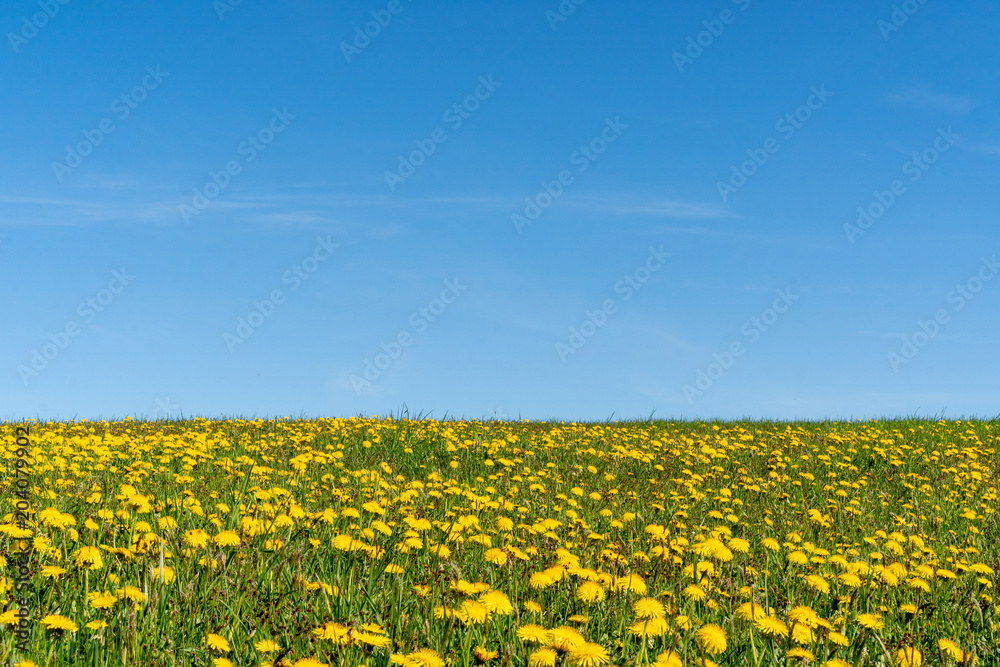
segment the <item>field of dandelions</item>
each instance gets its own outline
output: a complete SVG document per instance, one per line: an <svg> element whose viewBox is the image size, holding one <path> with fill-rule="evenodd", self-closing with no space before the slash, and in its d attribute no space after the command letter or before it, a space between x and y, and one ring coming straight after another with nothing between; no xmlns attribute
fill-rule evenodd
<svg viewBox="0 0 1000 667"><path fill-rule="evenodd" d="M803 423L710 423L647 421L600 423L485 422L354 418L323 420L137 421L1 424L5 465L0 492L0 648L6 665L384 666L435 667L486 664L497 667L716 666L1000 665L1000 608L994 597L1000 545L998 490L1000 422L992 421L890 421ZM29 444L19 451L14 427L30 426ZM27 640L18 647L18 623L27 627ZM31 549L25 569L15 554Z"/></svg>

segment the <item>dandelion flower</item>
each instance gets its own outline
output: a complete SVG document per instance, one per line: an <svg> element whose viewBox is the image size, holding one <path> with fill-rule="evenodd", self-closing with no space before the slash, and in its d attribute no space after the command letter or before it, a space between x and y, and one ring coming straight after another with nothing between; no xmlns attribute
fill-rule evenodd
<svg viewBox="0 0 1000 667"><path fill-rule="evenodd" d="M696 634L696 640L698 644L704 651L710 655L715 655L724 652L727 646L727 640L725 631L720 626L713 624L706 624L699 629Z"/></svg>
<svg viewBox="0 0 1000 667"><path fill-rule="evenodd" d="M763 634L774 637L786 637L788 634L788 626L781 620L772 615L768 615L755 621L755 625Z"/></svg>
<svg viewBox="0 0 1000 667"><path fill-rule="evenodd" d="M510 615L513 611L513 606L507 595L500 591L494 590L486 593L478 598L478 602L486 608L491 613L502 615Z"/></svg>
<svg viewBox="0 0 1000 667"><path fill-rule="evenodd" d="M799 659L811 661L815 661L815 657L813 653L807 649L799 647L795 647L787 651L786 656L792 659Z"/></svg>
<svg viewBox="0 0 1000 667"><path fill-rule="evenodd" d="M579 667L598 667L610 663L610 657L607 651L602 645L588 642L581 645L572 650L567 656L570 663Z"/></svg>
<svg viewBox="0 0 1000 667"><path fill-rule="evenodd" d="M272 640L266 639L254 643L254 647L258 652L267 654L276 652L280 650L280 646Z"/></svg>
<svg viewBox="0 0 1000 667"><path fill-rule="evenodd" d="M230 650L230 644L225 638L219 635L210 633L205 637L205 642L212 650L224 653L228 653Z"/></svg>
<svg viewBox="0 0 1000 667"><path fill-rule="evenodd" d="M554 667L558 655L556 651L550 648L539 648L530 654L528 658L528 663L529 667Z"/></svg>
<svg viewBox="0 0 1000 667"><path fill-rule="evenodd" d="M484 554L484 559L491 564L499 566L505 565L508 561L508 555L501 549L494 549L496 548L487 550Z"/></svg>
<svg viewBox="0 0 1000 667"><path fill-rule="evenodd" d="M637 618L641 619L664 618L666 614L663 604L657 599L648 597L644 597L637 601L633 605L633 612Z"/></svg>
<svg viewBox="0 0 1000 667"><path fill-rule="evenodd" d="M74 555L74 562L81 567L85 567L90 570L100 570L104 565L100 549L96 547L86 546L82 546Z"/></svg>
<svg viewBox="0 0 1000 667"><path fill-rule="evenodd" d="M79 628L72 620L64 616L56 614L48 614L41 620L41 624L51 631L76 632Z"/></svg>
<svg viewBox="0 0 1000 667"><path fill-rule="evenodd" d="M923 662L923 656L921 652L914 647L903 647L898 650L895 656L896 665L900 667L920 667Z"/></svg>
<svg viewBox="0 0 1000 667"><path fill-rule="evenodd" d="M590 581L586 581L578 587L576 597L587 604L600 602L604 600L606 596L604 589L598 583Z"/></svg>
<svg viewBox="0 0 1000 667"><path fill-rule="evenodd" d="M227 530L219 533L213 538L213 542L218 546L223 547L237 546L241 543L241 538L236 532Z"/></svg>
<svg viewBox="0 0 1000 667"><path fill-rule="evenodd" d="M517 630L517 636L522 641L527 643L544 644L548 641L548 630L540 625L534 624L527 624Z"/></svg>
<svg viewBox="0 0 1000 667"><path fill-rule="evenodd" d="M878 631L884 629L884 622L880 614L865 613L857 616L856 621L865 628Z"/></svg>

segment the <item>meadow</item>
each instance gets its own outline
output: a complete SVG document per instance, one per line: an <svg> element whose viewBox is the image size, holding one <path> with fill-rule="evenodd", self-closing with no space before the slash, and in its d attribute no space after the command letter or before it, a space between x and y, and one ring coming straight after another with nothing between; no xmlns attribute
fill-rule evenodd
<svg viewBox="0 0 1000 667"><path fill-rule="evenodd" d="M307 420L218 420L0 424L5 462L0 495L0 651L7 665L385 666L680 667L1000 665L1000 612L995 589L999 550L998 491L1000 421L912 420L808 423L651 421L563 423L354 418Z"/></svg>

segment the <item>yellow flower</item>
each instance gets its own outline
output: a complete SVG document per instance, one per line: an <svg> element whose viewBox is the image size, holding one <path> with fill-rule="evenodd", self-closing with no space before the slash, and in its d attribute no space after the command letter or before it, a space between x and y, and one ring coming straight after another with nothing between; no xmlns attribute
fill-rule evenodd
<svg viewBox="0 0 1000 667"><path fill-rule="evenodd" d="M57 566L52 565L48 565L41 568L41 573L43 577L49 578L56 579L66 572L64 568Z"/></svg>
<svg viewBox="0 0 1000 667"><path fill-rule="evenodd" d="M523 603L525 610L529 612L538 614L542 612L542 607L536 602L530 600Z"/></svg>
<svg viewBox="0 0 1000 667"><path fill-rule="evenodd" d="M755 626L765 635L777 637L786 637L788 634L788 627L784 622L772 615L760 618L755 621Z"/></svg>
<svg viewBox="0 0 1000 667"><path fill-rule="evenodd" d="M576 597L580 600L586 603L595 603L603 601L606 597L606 593L601 585L595 582L590 581L586 581L578 587Z"/></svg>
<svg viewBox="0 0 1000 667"><path fill-rule="evenodd" d="M612 587L613 591L629 591L641 595L645 595L648 589L643 579L639 575L633 574L616 578Z"/></svg>
<svg viewBox="0 0 1000 667"><path fill-rule="evenodd" d="M630 627L630 631L633 635L642 637L657 636L662 636L666 634L669 628L668 622L665 617L654 617L654 618L638 620Z"/></svg>
<svg viewBox="0 0 1000 667"><path fill-rule="evenodd" d="M534 624L528 624L521 627L517 631L517 635L520 640L527 643L544 644L548 641L548 630L540 625Z"/></svg>
<svg viewBox="0 0 1000 667"><path fill-rule="evenodd" d="M793 659L801 659L811 661L815 660L815 657L813 653L807 649L799 647L795 647L787 651L786 656Z"/></svg>
<svg viewBox="0 0 1000 667"><path fill-rule="evenodd" d="M74 561L78 566L93 570L100 570L104 565L100 549L96 547L84 546L78 549L74 556Z"/></svg>
<svg viewBox="0 0 1000 667"><path fill-rule="evenodd" d="M762 618L767 615L763 606L753 602L746 602L737 607L736 611L736 615L743 620L753 621L759 618Z"/></svg>
<svg viewBox="0 0 1000 667"><path fill-rule="evenodd" d="M230 650L230 644L225 638L219 635L209 633L205 639L205 643L213 650L224 653L228 653Z"/></svg>
<svg viewBox="0 0 1000 667"><path fill-rule="evenodd" d="M193 548L202 548L206 546L210 538L208 533L201 529L194 529L186 532L184 536L184 542Z"/></svg>
<svg viewBox="0 0 1000 667"><path fill-rule="evenodd" d="M816 591L823 594L828 594L830 591L830 584L820 575L815 574L811 575L807 575L805 579L808 585Z"/></svg>
<svg viewBox="0 0 1000 667"><path fill-rule="evenodd" d="M549 630L547 638L547 645L560 651L567 652L585 643L583 636L574 628L567 626L560 626Z"/></svg>
<svg viewBox="0 0 1000 667"><path fill-rule="evenodd" d="M570 664L580 667L598 667L610 663L610 657L607 651L602 645L594 643L584 643L570 651L567 657Z"/></svg>
<svg viewBox="0 0 1000 667"><path fill-rule="evenodd" d="M234 667L232 662L226 658L222 657L217 657L212 660L213 667Z"/></svg>
<svg viewBox="0 0 1000 667"><path fill-rule="evenodd" d="M701 601L707 598L707 593L699 586L694 584L690 584L683 589L683 595L687 598L693 601Z"/></svg>
<svg viewBox="0 0 1000 667"><path fill-rule="evenodd" d="M77 632L78 627L73 621L66 617L56 614L48 614L41 620L41 624L51 631Z"/></svg>
<svg viewBox="0 0 1000 667"><path fill-rule="evenodd" d="M682 656L674 651L669 650L660 654L659 654L654 664L658 667L684 667Z"/></svg>
<svg viewBox="0 0 1000 667"><path fill-rule="evenodd" d="M923 662L923 656L921 652L914 647L905 647L899 649L895 656L895 663L901 667L920 667Z"/></svg>
<svg viewBox="0 0 1000 667"><path fill-rule="evenodd" d="M477 645L473 650L476 660L481 663L485 663L497 657L499 652L495 651L490 651L485 646Z"/></svg>
<svg viewBox="0 0 1000 667"><path fill-rule="evenodd" d="M696 640L698 644L704 651L710 655L715 655L724 652L727 646L727 640L725 631L720 626L713 624L707 624L698 629L696 636Z"/></svg>
<svg viewBox="0 0 1000 667"><path fill-rule="evenodd" d="M938 640L939 649L961 664L978 663L978 657L968 652L964 651L958 643L948 638Z"/></svg>
<svg viewBox="0 0 1000 667"><path fill-rule="evenodd" d="M218 546L224 547L237 546L241 543L241 538L235 531L226 530L219 533L213 538L213 542Z"/></svg>
<svg viewBox="0 0 1000 667"><path fill-rule="evenodd" d="M664 618L666 614L663 604L654 598L646 597L636 601L633 605L633 612L638 619Z"/></svg>
<svg viewBox="0 0 1000 667"><path fill-rule="evenodd" d="M107 622L103 620L98 619L98 620L91 621L86 624L86 628L93 630L100 630L108 626Z"/></svg>
<svg viewBox="0 0 1000 667"><path fill-rule="evenodd" d="M501 591L494 590L483 594L478 598L478 602L491 613L502 615L510 615L513 611L513 606L508 597Z"/></svg>
<svg viewBox="0 0 1000 667"><path fill-rule="evenodd" d="M849 646L849 639L843 634L839 632L835 631L830 631L827 636L830 641L834 644L843 647Z"/></svg>
<svg viewBox="0 0 1000 667"><path fill-rule="evenodd" d="M506 564L508 560L507 554L501 549L494 549L496 548L487 550L484 554L484 559L491 564L501 566Z"/></svg>
<svg viewBox="0 0 1000 667"><path fill-rule="evenodd" d="M119 598L108 591L101 592L96 591L89 594L89 598L91 606L96 609L107 609L113 606L117 603Z"/></svg>
<svg viewBox="0 0 1000 667"><path fill-rule="evenodd" d="M884 627L884 622L880 614L865 613L857 616L857 622L864 627L873 630L882 630Z"/></svg>
<svg viewBox="0 0 1000 667"><path fill-rule="evenodd" d="M266 639L258 641L254 645L256 650L261 653L272 653L280 650L280 646L272 640Z"/></svg>
<svg viewBox="0 0 1000 667"><path fill-rule="evenodd" d="M530 654L528 658L528 663L529 667L554 667L558 655L556 651L550 648L539 648Z"/></svg>

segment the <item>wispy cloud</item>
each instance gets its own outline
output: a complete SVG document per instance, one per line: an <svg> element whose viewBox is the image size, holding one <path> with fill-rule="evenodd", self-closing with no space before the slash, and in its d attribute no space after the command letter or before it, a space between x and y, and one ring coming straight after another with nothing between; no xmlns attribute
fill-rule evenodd
<svg viewBox="0 0 1000 667"><path fill-rule="evenodd" d="M996 155L1000 155L1000 145L977 145L971 147L971 150L987 154Z"/></svg>
<svg viewBox="0 0 1000 667"><path fill-rule="evenodd" d="M461 213L506 214L523 204L523 196L467 194L406 197L292 190L248 195L235 194L213 200L204 217L223 212L238 213L248 221L279 224L303 224L326 223L340 219L344 213L390 212ZM0 223L66 225L106 222L183 223L177 207L184 197L167 198L161 193L144 201L140 190L130 190L128 196L109 194L107 187L101 191L87 190L87 195L60 197L0 193ZM569 193L558 201L558 206L606 215L672 219L709 219L731 217L725 208L713 203L690 202L629 194Z"/></svg>
<svg viewBox="0 0 1000 667"><path fill-rule="evenodd" d="M891 103L923 109L932 109L955 114L967 114L973 107L975 103L971 97L962 95L955 95L933 91L925 87L920 87L886 95L886 100Z"/></svg>

